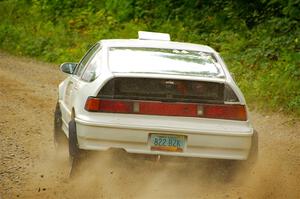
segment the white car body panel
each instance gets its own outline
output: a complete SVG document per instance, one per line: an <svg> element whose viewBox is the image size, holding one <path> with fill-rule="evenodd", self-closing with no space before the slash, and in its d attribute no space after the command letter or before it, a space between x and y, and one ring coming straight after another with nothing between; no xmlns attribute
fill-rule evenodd
<svg viewBox="0 0 300 199"><path fill-rule="evenodd" d="M219 55L211 47L199 45L184 43L165 41L141 40L102 40L100 43L102 47L103 59L100 76L91 82L86 82L74 75L69 75L59 86L59 103L62 114L63 126L63 130L68 138L68 123L74 117L77 127L77 135L79 148L89 150L106 150L110 148L121 148L131 153L154 154L177 156L233 159L246 160L251 147L251 141L253 133L253 129L249 121L240 121L186 117L163 116L128 114L106 113L87 112L84 108L88 96L96 96L103 85L110 79L117 77L135 77L166 78L190 80L198 80L225 83L229 85L235 92L239 100L239 104L246 104L245 100L242 93L233 80L225 64ZM114 73L110 71L107 63L108 47L139 47L181 49L207 52L213 53L222 67L225 77L220 78L159 74ZM151 151L148 142L150 133L167 134L185 135L187 138L186 146L183 152L173 152Z"/></svg>
<svg viewBox="0 0 300 199"><path fill-rule="evenodd" d="M78 141L81 148L91 150L106 150L112 147L119 148L124 148L127 152L150 154L164 154L180 156L217 158L234 159L246 159L251 143L252 130L246 122L234 122L222 120L199 118L184 118L180 117L152 116L129 115L121 114L111 114L97 113L97 116L85 116L82 118L76 116L76 120L78 131ZM151 151L148 142L149 133L183 135L187 136L187 145L184 153L168 153L155 151ZM94 121L89 119L93 117Z"/></svg>

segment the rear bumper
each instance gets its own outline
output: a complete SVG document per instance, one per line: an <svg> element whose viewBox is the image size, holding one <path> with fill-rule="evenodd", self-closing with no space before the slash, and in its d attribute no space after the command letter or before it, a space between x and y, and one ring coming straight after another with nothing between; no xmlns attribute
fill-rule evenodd
<svg viewBox="0 0 300 199"><path fill-rule="evenodd" d="M248 122L240 122L209 119L201 119L197 118L193 119L175 117L171 120L163 117L155 116L143 117L137 116L126 116L122 115L113 117L100 114L98 116L88 120L85 118L76 118L78 143L81 149L92 150L106 150L110 148L121 148L130 153L152 154L161 155L181 156L190 157L216 158L223 159L235 159L242 160L247 159L251 146L251 141L253 133L253 129ZM186 146L183 152L174 152L152 151L149 144L149 133L166 134L171 134L184 135L187 137Z"/></svg>

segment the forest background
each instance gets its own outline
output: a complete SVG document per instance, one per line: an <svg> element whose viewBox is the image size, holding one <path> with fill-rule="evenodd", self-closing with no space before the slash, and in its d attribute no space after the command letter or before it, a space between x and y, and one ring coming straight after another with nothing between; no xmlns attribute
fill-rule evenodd
<svg viewBox="0 0 300 199"><path fill-rule="evenodd" d="M94 43L101 39L116 38L136 38L139 30L163 32L170 33L172 40L210 45L221 54L245 95L250 107L262 108L268 110L292 113L299 117L300 113L300 0L210 0L88 0L0 0L0 49L16 55L33 57L47 62L60 63L68 61L78 62L88 48Z"/></svg>

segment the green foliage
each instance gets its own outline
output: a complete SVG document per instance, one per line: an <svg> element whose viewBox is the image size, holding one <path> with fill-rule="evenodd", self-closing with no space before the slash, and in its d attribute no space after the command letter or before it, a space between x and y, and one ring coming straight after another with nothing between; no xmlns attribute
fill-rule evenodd
<svg viewBox="0 0 300 199"><path fill-rule="evenodd" d="M67 61L78 61L90 45L103 38L136 38L138 30L145 30L171 33L172 40L198 43L210 45L222 54L230 69L235 75L237 82L246 95L247 102L275 110L284 110L300 114L300 43L299 39L300 0L255 0L251 1L241 0L166 0L162 1L152 0L92 0L88 1L80 0L1 0L0 5L0 48L15 54L30 56L56 63Z"/></svg>

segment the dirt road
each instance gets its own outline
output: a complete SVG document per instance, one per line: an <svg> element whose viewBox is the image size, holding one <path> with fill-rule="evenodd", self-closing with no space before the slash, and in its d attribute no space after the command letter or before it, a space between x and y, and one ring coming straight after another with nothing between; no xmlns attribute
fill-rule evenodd
<svg viewBox="0 0 300 199"><path fill-rule="evenodd" d="M263 114L253 111L251 115L254 126L259 135L259 156L256 163L241 163L230 165L223 161L204 159L180 158L170 158L162 157L159 162L128 154L121 151L111 151L91 154L78 170L76 176L72 179L68 179L66 162L57 156L53 147L52 132L53 113L57 95L57 85L64 77L59 71L57 66L38 62L30 59L14 57L0 52L0 195L0 199L23 198L133 198L237 198L300 198L300 124L297 120L278 113L268 114Z"/></svg>

